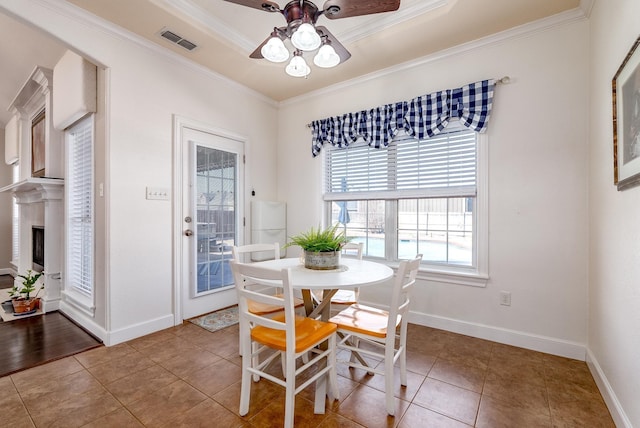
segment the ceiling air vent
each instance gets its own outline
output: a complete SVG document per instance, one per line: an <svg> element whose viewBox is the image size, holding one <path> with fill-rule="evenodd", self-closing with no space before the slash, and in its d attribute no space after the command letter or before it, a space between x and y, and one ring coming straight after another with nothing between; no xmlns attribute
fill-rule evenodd
<svg viewBox="0 0 640 428"><path fill-rule="evenodd" d="M179 45L184 48L190 51L194 50L198 46L196 44L190 41L185 39L181 36L170 30L163 29L159 32L160 36L170 41L175 44Z"/></svg>

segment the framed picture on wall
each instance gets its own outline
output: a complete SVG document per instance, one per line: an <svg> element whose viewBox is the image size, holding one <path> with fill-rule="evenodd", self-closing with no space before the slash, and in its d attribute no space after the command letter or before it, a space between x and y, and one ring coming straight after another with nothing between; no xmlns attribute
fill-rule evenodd
<svg viewBox="0 0 640 428"><path fill-rule="evenodd" d="M620 191L630 187L640 185L640 47L640 37L638 37L616 73L612 81L613 119L614 165L614 183Z"/></svg>
<svg viewBox="0 0 640 428"><path fill-rule="evenodd" d="M32 177L43 177L45 174L45 112L44 110L33 119L31 132L32 142Z"/></svg>

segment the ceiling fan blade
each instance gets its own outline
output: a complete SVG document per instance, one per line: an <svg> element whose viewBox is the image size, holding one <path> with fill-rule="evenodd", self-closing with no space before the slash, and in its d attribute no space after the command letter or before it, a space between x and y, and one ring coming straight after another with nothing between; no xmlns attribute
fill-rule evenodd
<svg viewBox="0 0 640 428"><path fill-rule="evenodd" d="M280 8L278 4L272 1L264 0L223 0L225 1L257 9L263 10L269 12L281 12Z"/></svg>
<svg viewBox="0 0 640 428"><path fill-rule="evenodd" d="M261 52L262 47L268 42L271 37L272 36L269 36L249 55L250 58L255 59L263 59L263 56Z"/></svg>
<svg viewBox="0 0 640 428"><path fill-rule="evenodd" d="M372 0L368 1L354 0L327 0L323 7L325 16L330 19L335 19L379 13L398 10L400 4L400 0Z"/></svg>
<svg viewBox="0 0 640 428"><path fill-rule="evenodd" d="M327 36L328 40L329 40L331 45L334 49L336 53L340 58L340 63L343 63L348 60L351 56L350 52L329 32L326 27L322 26L316 26L316 30L321 36Z"/></svg>

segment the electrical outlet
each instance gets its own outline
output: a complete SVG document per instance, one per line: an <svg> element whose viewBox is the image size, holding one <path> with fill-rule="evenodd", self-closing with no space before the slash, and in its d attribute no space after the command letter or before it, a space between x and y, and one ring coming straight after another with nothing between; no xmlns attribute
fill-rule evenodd
<svg viewBox="0 0 640 428"><path fill-rule="evenodd" d="M511 293L506 291L501 291L500 294L500 304L506 306L511 306Z"/></svg>

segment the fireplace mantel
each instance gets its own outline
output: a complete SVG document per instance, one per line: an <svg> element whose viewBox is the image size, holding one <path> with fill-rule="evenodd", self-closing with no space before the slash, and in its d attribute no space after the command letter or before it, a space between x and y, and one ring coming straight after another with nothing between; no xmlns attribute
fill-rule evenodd
<svg viewBox="0 0 640 428"><path fill-rule="evenodd" d="M55 178L38 178L30 177L16 183L0 188L0 192L12 192L16 197L18 203L29 203L50 200L61 200L64 195L64 180Z"/></svg>

